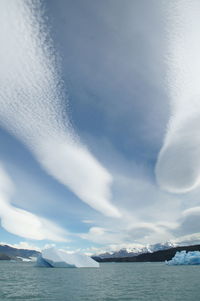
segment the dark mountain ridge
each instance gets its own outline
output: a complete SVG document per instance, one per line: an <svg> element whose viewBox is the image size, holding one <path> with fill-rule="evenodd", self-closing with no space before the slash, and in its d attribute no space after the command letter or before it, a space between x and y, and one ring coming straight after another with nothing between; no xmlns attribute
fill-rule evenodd
<svg viewBox="0 0 200 301"><path fill-rule="evenodd" d="M35 250L21 249L14 248L7 245L0 245L0 260L7 260L15 258L20 257L28 259L31 257L36 257L41 253Z"/></svg>

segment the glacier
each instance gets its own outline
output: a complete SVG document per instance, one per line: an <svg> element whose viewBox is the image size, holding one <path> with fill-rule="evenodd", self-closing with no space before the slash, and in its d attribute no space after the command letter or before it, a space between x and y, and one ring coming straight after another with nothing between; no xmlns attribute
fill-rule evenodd
<svg viewBox="0 0 200 301"><path fill-rule="evenodd" d="M83 254L77 253L67 253L66 251L54 248L47 248L49 249L44 249L41 254L41 255L38 256L36 264L37 267L55 267L72 268L91 267L98 268L100 264L91 258Z"/></svg>
<svg viewBox="0 0 200 301"><path fill-rule="evenodd" d="M177 252L179 251L177 251L174 257L170 260L164 262L168 265L200 265L200 251L190 251L188 252L184 251Z"/></svg>

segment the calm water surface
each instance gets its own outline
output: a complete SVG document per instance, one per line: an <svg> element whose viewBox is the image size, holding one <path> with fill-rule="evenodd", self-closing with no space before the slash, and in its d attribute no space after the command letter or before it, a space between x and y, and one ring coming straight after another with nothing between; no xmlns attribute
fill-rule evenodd
<svg viewBox="0 0 200 301"><path fill-rule="evenodd" d="M163 263L103 263L99 269L94 268L92 269L85 268L81 269L53 268L55 269L34 267L33 263L16 263L0 261L0 300L30 300L41 301L45 300L64 301L122 301L135 300L139 301L148 300L156 301L159 300L163 301L167 300L196 301L200 300L200 266L167 266Z"/></svg>

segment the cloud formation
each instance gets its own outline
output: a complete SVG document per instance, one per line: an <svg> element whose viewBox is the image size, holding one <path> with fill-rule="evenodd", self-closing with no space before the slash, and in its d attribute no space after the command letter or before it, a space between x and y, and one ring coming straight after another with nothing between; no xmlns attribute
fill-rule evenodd
<svg viewBox="0 0 200 301"><path fill-rule="evenodd" d="M1 67L0 76L0 113L1 125L18 137L32 152L43 168L52 176L71 190L82 200L90 206L108 216L119 217L120 214L117 208L111 204L111 195L110 188L112 181L112 177L110 174L81 142L74 132L66 115L67 104L66 103L66 92L60 76L58 59L54 51L52 42L44 21L44 13L40 1L21 1L2 0L0 3L0 63Z"/></svg>
<svg viewBox="0 0 200 301"><path fill-rule="evenodd" d="M169 50L167 62L168 68L168 88L171 100L171 115L165 140L157 161L156 170L157 181L162 188L170 192L183 193L190 191L200 185L200 137L199 133L200 123L200 87L199 83L200 73L200 62L199 58L200 48L200 38L199 34L200 22L200 4L198 0L190 1L169 1L164 4L167 15L168 44Z"/></svg>
<svg viewBox="0 0 200 301"><path fill-rule="evenodd" d="M2 166L0 166L0 213L1 225L4 229L13 234L26 238L37 240L46 240L44 239L60 242L66 242L67 231L61 228L52 222L48 220L31 213L25 210L18 208L14 206L10 203L10 196L11 198L13 188L12 183Z"/></svg>
<svg viewBox="0 0 200 301"><path fill-rule="evenodd" d="M177 232L181 234L179 235L189 235L193 234L198 233L200 232L200 206L196 206L198 207L194 207L184 210L181 215L179 227L177 228Z"/></svg>
<svg viewBox="0 0 200 301"><path fill-rule="evenodd" d="M16 201L20 208L30 208L25 206L26 190L30 191L32 201L38 195L37 201L32 208L38 212L40 199L42 209L46 207L46 201L53 199L54 209L50 206L48 213L57 208L63 212L56 216L69 227L78 244L108 247L115 250L136 244L141 245L169 240L184 242L198 241L199 214L187 211L181 215L182 211L199 205L199 190L179 196L170 194L160 189L154 182L152 171L168 116L166 94L170 91L171 105L171 117L163 147L160 153L156 169L157 180L161 187L170 192L187 192L198 185L199 158L198 153L199 138L198 134L199 122L198 52L199 38L196 38L195 22L199 22L195 16L199 12L197 1L193 1L188 9L185 1L170 1L164 4L168 20L167 24L169 53L167 61L169 88L162 92L162 84L165 79L159 75L165 73L163 56L165 35L162 28L160 6L153 0L148 3L148 18L144 17L145 0L134 4L132 2L112 4L108 7L97 1L88 1L84 4L87 9L82 10L81 0L76 2L61 0L59 5L51 0L48 4L48 10L55 20L53 28L56 39L62 43L64 57L62 67L69 83L70 94L73 98L72 111L76 126L92 152L77 137L69 121L65 90L61 79L58 60L44 20L45 15L40 7L41 1L23 0L19 1L1 0L0 5L0 123L22 141L30 149L46 172L73 191L79 198L105 215L119 216L119 211L111 203L112 198L123 217L119 219L110 219L84 206L77 209L77 201L63 204L63 189L58 184L49 189L48 194L39 195L40 191L32 182L24 191L24 182L27 183L26 175L21 178L12 170L11 177L22 184L21 192L18 186ZM9 196L12 189L12 183L1 188L2 225L13 233L27 237L50 237L44 228L51 229L51 235L61 235L42 218L11 205ZM35 174L37 179L36 183L40 181L42 174ZM52 180L44 178L46 186ZM80 21L81 27L76 25L77 17ZM58 197L54 199L53 188ZM107 171L99 162L104 162ZM19 224L18 228L14 229L15 222ZM21 224L28 224L26 230ZM17 159L13 153L13 163ZM27 163L22 160L18 165ZM37 194L31 192L38 189ZM79 225L78 219L84 223ZM96 160L93 154L101 161ZM110 191L112 185L112 196Z"/></svg>

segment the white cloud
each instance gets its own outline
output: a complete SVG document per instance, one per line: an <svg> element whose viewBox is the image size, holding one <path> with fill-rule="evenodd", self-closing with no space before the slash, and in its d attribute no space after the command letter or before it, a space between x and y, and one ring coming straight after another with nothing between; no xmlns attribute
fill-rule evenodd
<svg viewBox="0 0 200 301"><path fill-rule="evenodd" d="M83 239L85 239L95 243L104 245L104 248L110 246L108 245L118 246L118 248L123 245L139 244L141 245L145 244L161 242L165 242L174 236L170 233L171 227L165 224L164 225L155 223L136 222L132 225L126 220L123 225L118 226L114 224L108 228L99 227L91 227L87 233L82 233L78 235Z"/></svg>
<svg viewBox="0 0 200 301"><path fill-rule="evenodd" d="M84 233L80 234L80 236L83 240L84 239L100 244L107 244L114 243L118 240L119 242L120 238L120 234L116 231L117 232L114 232L111 230L104 229L103 227L91 227L88 232L89 233Z"/></svg>
<svg viewBox="0 0 200 301"><path fill-rule="evenodd" d="M44 24L43 12L39 1L29 2L22 0L11 1L3 0L0 3L0 63L1 67L0 74L0 82L1 86L0 97L0 113L1 125L11 132L23 141L33 153L43 168L52 176L70 189L82 200L93 208L109 216L119 217L120 213L116 207L111 204L111 196L110 187L112 183L112 176L80 141L75 134L66 115L66 95L58 68L57 58L54 52L51 39Z"/></svg>
<svg viewBox="0 0 200 301"><path fill-rule="evenodd" d="M95 222L92 220L86 219L81 221L84 223L87 224L93 224Z"/></svg>
<svg viewBox="0 0 200 301"><path fill-rule="evenodd" d="M200 122L200 87L199 83L200 73L200 62L199 58L200 48L200 38L199 34L200 22L200 4L198 0L190 1L170 1L165 3L165 12L168 13L167 27L168 31L168 41L169 53L167 61L168 69L168 88L171 100L171 117L164 143L159 155L156 167L156 174L157 180L160 186L169 192L184 193L195 189L200 183L200 138L199 134Z"/></svg>
<svg viewBox="0 0 200 301"><path fill-rule="evenodd" d="M200 244L200 233L194 233L192 234L186 235L178 237L178 238L170 240L172 241L172 242L178 245L186 246L187 245L191 245Z"/></svg>
<svg viewBox="0 0 200 301"><path fill-rule="evenodd" d="M110 219L94 212L85 214L83 222L87 224L94 224L87 233L82 233L77 236L98 244L113 246L115 248L132 244L143 244L158 242L179 237L192 231L198 232L198 209L187 209L189 201L191 206L198 206L200 196L188 194L180 198L160 190L153 182L151 178L151 170L147 170L146 166L125 158L110 146L105 147L105 142L98 137L98 142L90 142L93 150L109 170L105 169L76 136L65 113L66 98L51 41L40 14L39 2L1 0L0 5L0 82L1 86L0 95L0 119L1 125L18 137L27 145L42 166L50 175L69 188L81 199L95 209L101 212L106 216L117 216L122 215L122 219ZM200 64L198 60L199 53L200 38L196 39L195 22L199 23L192 8L197 4L196 0L191 5L191 11L178 0L174 5L171 1L170 14L174 10L174 15L169 15L169 56L168 63L172 114L164 144L159 156L156 168L156 174L159 185L170 192L186 192L197 186L199 182L199 115L200 107L198 98L199 92L198 74L200 69ZM2 218L2 224L12 232L28 237L30 232L32 237L39 239L50 237L56 240L57 235L63 237L59 229L45 220L31 213L15 207L10 204L7 192L12 191L12 183L1 188L1 176L6 177L0 173L1 208L3 213ZM143 107L140 103L135 103L136 107L127 104L132 101L132 93L124 106L119 97L117 105L119 109L114 112L116 122L109 124L117 134L116 124L120 110L124 109L123 121L127 119L127 111L132 112L132 108ZM156 127L163 112L158 104L160 116L155 124L155 130L153 136L141 120L140 126L144 129L139 131L142 135L141 140L145 134L154 143ZM127 132L131 137L133 126L138 136L137 122L130 125L128 120L127 125L132 127ZM117 208L111 204L111 185L113 189L113 195ZM37 16L32 14L30 4L36 7ZM103 99L105 112L109 96ZM113 106L110 106L108 117L112 117ZM13 220L17 221L19 226L15 230ZM151 101L149 107L144 109L143 117L151 105ZM28 223L27 229L20 225ZM115 103L116 99L112 98L110 104ZM191 228L194 223L193 217L195 212L195 226ZM99 84L99 74L95 83ZM146 26L143 35L145 40ZM89 76L86 80L91 84ZM149 81L154 82L154 76ZM185 210L183 214L180 220L181 212ZM128 80L124 87L128 87ZM46 228L51 230L46 233ZM177 19L174 17L177 11ZM125 82L128 76L124 76ZM128 89L133 90L132 85ZM103 81L103 71L101 77Z"/></svg>
<svg viewBox="0 0 200 301"><path fill-rule="evenodd" d="M97 210L108 216L120 217L119 211L110 202L111 196L110 187L112 180L111 175L98 162L89 152L87 148L71 141L64 136L61 140L56 137L52 140L45 140L45 142L41 141L40 148L36 150L37 156L42 164L51 175L67 186L83 200ZM62 166L65 161L66 167Z"/></svg>
<svg viewBox="0 0 200 301"><path fill-rule="evenodd" d="M14 206L10 203L10 197L12 193L9 188L13 186L8 176L5 172L2 166L0 166L0 180L1 178L0 187L0 213L1 225L4 229L13 234L26 238L37 240L45 240L45 239L59 242L63 241L67 241L67 231L61 228L52 222L44 218L38 216L25 210L18 208Z"/></svg>
<svg viewBox="0 0 200 301"><path fill-rule="evenodd" d="M196 233L199 233L200 225L200 207L198 206L196 207L192 207L187 209L183 211L178 222L178 226L177 227L174 231L177 237L188 235L192 235Z"/></svg>
<svg viewBox="0 0 200 301"><path fill-rule="evenodd" d="M197 207L194 207L187 209L182 212L182 216L185 217L192 215L200 215L200 206L195 206Z"/></svg>

